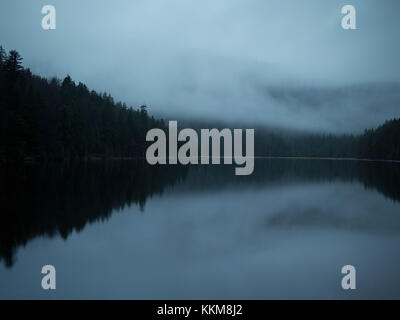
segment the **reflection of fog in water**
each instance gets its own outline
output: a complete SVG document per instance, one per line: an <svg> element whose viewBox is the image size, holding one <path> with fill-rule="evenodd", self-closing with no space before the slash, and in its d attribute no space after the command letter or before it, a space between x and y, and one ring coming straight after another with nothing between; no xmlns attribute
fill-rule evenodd
<svg viewBox="0 0 400 320"><path fill-rule="evenodd" d="M290 197L286 192L277 196L274 202L280 202L277 199L284 197L285 204L281 207L274 210L274 216L268 219L268 226L287 228L331 228L370 233L381 233L385 234L394 233L400 233L399 205L397 203L390 201L381 196L377 197L376 191L366 190L359 184L352 184L336 183L334 184L328 184L304 186L294 188L290 190ZM287 201L292 198L291 202Z"/></svg>
<svg viewBox="0 0 400 320"><path fill-rule="evenodd" d="M399 237L400 225L397 179L399 170L392 164L363 163L346 161L265 160L257 163L254 175L237 179L228 166L219 166L168 169L144 168L139 164L114 165L106 168L101 163L93 166L53 169L22 177L21 189L2 189L3 215L5 223L1 227L1 255L13 263L11 267L0 266L0 298L189 298L400 298L400 277L396 274L400 267ZM57 291L50 293L40 290L41 266L50 263L57 267ZM340 289L341 266L351 264L357 268L357 290L351 292ZM33 188L39 181L43 183L41 190ZM10 200L24 199L23 204Z"/></svg>

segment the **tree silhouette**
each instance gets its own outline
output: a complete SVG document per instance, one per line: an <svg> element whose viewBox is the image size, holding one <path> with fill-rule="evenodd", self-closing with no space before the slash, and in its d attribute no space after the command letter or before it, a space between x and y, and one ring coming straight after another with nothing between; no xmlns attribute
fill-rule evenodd
<svg viewBox="0 0 400 320"><path fill-rule="evenodd" d="M11 50L8 55L1 47L0 54L0 160L13 161L23 160L28 158L39 159L70 159L90 157L143 157L145 150L145 136L148 129L154 127L165 128L164 122L149 116L146 106L141 106L138 110L116 101L108 94L91 91L82 83L76 84L68 74L62 81L54 78L49 80L32 74L29 69L24 69L21 65L22 58L17 51Z"/></svg>
<svg viewBox="0 0 400 320"><path fill-rule="evenodd" d="M49 160L97 157L103 158L112 157L144 157L146 148L145 134L151 128L167 129L164 122L149 115L147 105L141 105L137 110L123 103L114 101L110 94L90 91L84 83L76 84L68 74L62 81L56 78L46 79L32 74L29 69L24 69L21 64L22 59L17 51L11 50L8 54L0 45L0 161L22 161L28 159ZM255 155L262 156L331 157L357 157L375 159L400 159L400 120L391 120L376 129L366 131L361 135L341 135L287 132L265 128L256 128ZM195 129L219 126L204 122L202 126L188 125Z"/></svg>

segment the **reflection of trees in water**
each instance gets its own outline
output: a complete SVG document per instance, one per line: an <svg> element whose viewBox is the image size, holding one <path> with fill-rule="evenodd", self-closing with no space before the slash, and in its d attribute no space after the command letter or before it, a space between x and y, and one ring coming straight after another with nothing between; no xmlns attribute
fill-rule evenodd
<svg viewBox="0 0 400 320"><path fill-rule="evenodd" d="M33 238L42 234L51 237L60 234L65 240L71 232L82 230L87 223L108 219L113 211L122 209L126 206L137 205L143 211L147 198L157 194L161 195L166 188L171 187L184 178L187 170L177 166L149 167L142 162L124 161L80 163L66 165L30 166L16 169L4 168L0 171L0 210L1 214L0 235L0 258L4 259L7 266L11 266L13 262L14 251L19 245L24 245Z"/></svg>
<svg viewBox="0 0 400 320"><path fill-rule="evenodd" d="M281 185L289 183L326 182L342 181L343 182L360 182L367 188L372 188L383 194L387 197L396 201L400 201L400 163L363 161L341 160L283 159L260 159L256 160L254 174L247 176L234 176L234 166L222 165L224 166L203 166L193 167L189 170L186 182L190 187L179 185L173 190L180 189L184 191L201 190L210 191L228 187L239 189L244 186L250 186L255 187Z"/></svg>
<svg viewBox="0 0 400 320"><path fill-rule="evenodd" d="M171 166L151 167L142 162L134 161L125 161L78 163L64 165L28 166L16 169L0 168L0 210L1 214L0 235L0 259L4 259L6 266L13 266L15 249L19 246L26 244L29 240L41 235L52 237L58 235L66 239L71 232L82 230L87 223L108 219L114 210L119 210L131 205L137 205L142 211L147 199L153 195L160 194L169 189L174 193L197 192L216 192L222 189L254 188L295 183L344 181L345 182L359 181L369 188L373 188L393 200L400 201L400 164L394 163L347 161L315 160L265 159L256 161L254 174L247 176L234 176L234 165L195 166L191 167Z"/></svg>
<svg viewBox="0 0 400 320"><path fill-rule="evenodd" d="M381 193L387 197L395 201L400 201L400 163L386 162L369 162L359 166L358 175L359 180L363 183L366 188L374 189Z"/></svg>

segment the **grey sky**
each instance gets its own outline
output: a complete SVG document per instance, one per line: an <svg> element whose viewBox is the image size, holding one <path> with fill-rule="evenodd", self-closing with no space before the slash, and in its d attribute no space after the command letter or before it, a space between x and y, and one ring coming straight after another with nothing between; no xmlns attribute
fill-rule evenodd
<svg viewBox="0 0 400 320"><path fill-rule="evenodd" d="M339 132L348 132L375 125L388 118L400 116L400 91L398 86L371 86L366 90L347 88L352 85L400 83L399 0L329 0L201 0L120 0L116 1L96 0L50 0L46 1L28 0L2 0L0 6L0 43L8 50L16 48L24 58L24 65L34 72L48 77L57 76L61 78L68 74L76 81L81 81L96 90L109 92L117 99L132 105L147 103L154 114L177 115L255 122L301 129L325 130ZM41 7L47 4L55 5L57 12L57 30L45 31L41 28ZM342 30L341 25L341 7L346 4L355 5L357 12L357 30ZM297 92L307 87L306 99Z"/></svg>

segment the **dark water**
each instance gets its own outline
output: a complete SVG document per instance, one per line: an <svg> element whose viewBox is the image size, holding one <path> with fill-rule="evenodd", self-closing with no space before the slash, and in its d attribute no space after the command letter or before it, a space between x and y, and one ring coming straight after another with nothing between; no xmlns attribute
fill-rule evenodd
<svg viewBox="0 0 400 320"><path fill-rule="evenodd" d="M162 167L149 167L140 162L100 162L63 165L29 166L22 168L0 168L0 298L58 298L203 299L328 298L400 298L400 164L393 163L317 160L276 160L257 160L252 176L235 176L232 166ZM47 264L55 265L57 273L57 290L45 292L41 287L41 267ZM346 291L341 288L341 267L348 264L354 265L357 271L357 290Z"/></svg>

